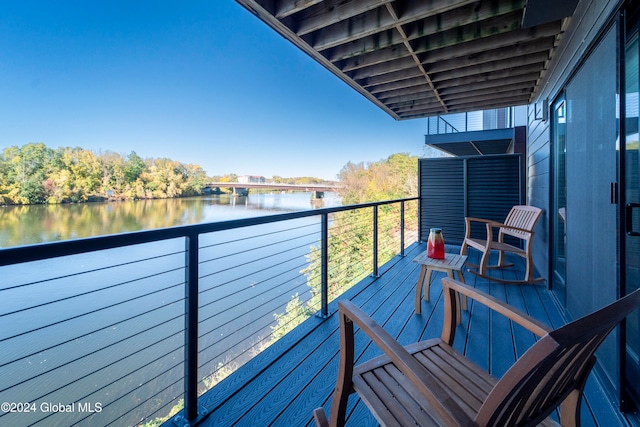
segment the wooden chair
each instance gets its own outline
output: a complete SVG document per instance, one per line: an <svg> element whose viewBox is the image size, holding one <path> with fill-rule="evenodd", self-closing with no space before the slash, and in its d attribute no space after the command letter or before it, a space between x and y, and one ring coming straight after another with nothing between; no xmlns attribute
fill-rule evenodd
<svg viewBox="0 0 640 427"><path fill-rule="evenodd" d="M344 426L348 395L357 392L381 425L394 426L416 425L425 426L532 426L536 425L557 426L556 422L547 417L559 406L561 426L580 426L580 405L586 380L595 362L594 352L609 333L625 316L640 305L640 289L592 314L552 331L545 325L489 295L449 278L443 278L445 321L440 339L433 339L403 347L368 316L349 301L339 302L341 340L339 373L328 422L323 408L315 409L314 416L318 426ZM526 328L541 338L498 380L452 348L456 322L456 291L487 306ZM383 355L354 367L354 323L384 351Z"/></svg>
<svg viewBox="0 0 640 427"><path fill-rule="evenodd" d="M469 246L481 251L483 255L479 266L468 265L478 268L478 271L468 270L472 273L490 280L503 283L534 283L544 281L544 278L534 278L534 269L532 257L533 230L542 213L542 209L531 206L517 205L512 208L504 223L485 219L465 217L466 232L460 254L465 255ZM513 263L505 263L504 252L516 254L526 259L526 271L524 280L509 280L488 276L486 270L492 268L503 268L513 266ZM471 230L473 222L484 223L486 227L486 239L471 238ZM523 241L523 248L503 242L505 236L511 236ZM498 265L488 265L489 258L492 250L497 250L499 254ZM494 241L493 228L498 228L498 240Z"/></svg>

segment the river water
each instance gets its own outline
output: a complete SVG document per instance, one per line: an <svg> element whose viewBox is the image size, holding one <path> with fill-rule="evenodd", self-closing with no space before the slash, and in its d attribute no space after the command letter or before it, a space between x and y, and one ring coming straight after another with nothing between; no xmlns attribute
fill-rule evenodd
<svg viewBox="0 0 640 427"><path fill-rule="evenodd" d="M27 426L105 425L129 426L165 415L178 400L183 389L184 323L184 243L180 238L167 241L0 268L0 403L30 404L28 412L0 412L0 425ZM199 380L210 374L213 368L253 348L240 343L254 342L268 333L276 312L282 312L293 294L309 292L305 276L300 274L311 246L317 244L318 220L303 218L291 224L278 223L249 230L232 230L203 237L201 242L200 293ZM0 246L7 247L149 229L243 218L312 209L309 193L278 194L254 194L247 197L212 196L191 198L66 205L11 207L0 207ZM340 205L336 196L329 193L320 207Z"/></svg>
<svg viewBox="0 0 640 427"><path fill-rule="evenodd" d="M303 192L290 193L252 194L246 197L234 197L223 195L183 198L55 205L5 206L0 206L0 247L7 247L94 236L201 223L212 222L312 209L311 193ZM325 193L326 197L316 207L330 207L340 205L340 200L335 193Z"/></svg>

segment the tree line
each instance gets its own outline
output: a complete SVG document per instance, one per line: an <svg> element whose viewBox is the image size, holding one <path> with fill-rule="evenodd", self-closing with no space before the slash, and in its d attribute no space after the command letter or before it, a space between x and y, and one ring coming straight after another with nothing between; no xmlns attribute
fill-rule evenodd
<svg viewBox="0 0 640 427"><path fill-rule="evenodd" d="M15 146L4 149L0 154L0 205L52 204L81 202L110 199L146 199L167 198L200 195L208 182L238 182L238 176L233 173L208 177L200 165L186 164L167 158L142 158L133 151L126 156L110 151L98 153L78 147L60 147L54 150L41 143L30 143L21 147ZM295 184L315 184L324 183L322 179L311 177L286 178L274 175L271 182Z"/></svg>
<svg viewBox="0 0 640 427"><path fill-rule="evenodd" d="M4 149L0 158L0 204L27 204L80 202L103 198L138 199L166 198L201 194L202 190L207 182L207 177L200 165L186 164L167 158L151 158L143 159L133 151L129 155L125 156L110 151L98 153L78 147L61 147L53 150L42 143L30 143L20 147L14 146Z"/></svg>

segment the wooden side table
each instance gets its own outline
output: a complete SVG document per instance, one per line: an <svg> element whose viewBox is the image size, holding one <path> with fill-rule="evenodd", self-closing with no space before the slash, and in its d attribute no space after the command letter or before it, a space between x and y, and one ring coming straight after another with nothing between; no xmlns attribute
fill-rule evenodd
<svg viewBox="0 0 640 427"><path fill-rule="evenodd" d="M424 294L423 299L428 302L430 298L430 285L431 275L433 271L445 272L450 278L455 279L454 274L455 270L458 274L458 280L464 283L464 278L462 274L462 269L467 259L467 255L462 255L449 253L445 253L445 259L437 259L429 258L426 251L416 257L413 261L421 265L421 270L416 287L415 310L417 314L421 314L421 307L420 300L423 288L424 286ZM460 304L464 310L467 310L467 301L466 296L461 296ZM458 309L457 318L460 323L460 313Z"/></svg>

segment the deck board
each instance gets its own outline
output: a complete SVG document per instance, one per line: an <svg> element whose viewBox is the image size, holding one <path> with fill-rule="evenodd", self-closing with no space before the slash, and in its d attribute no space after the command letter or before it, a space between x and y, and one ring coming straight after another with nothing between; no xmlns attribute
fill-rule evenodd
<svg viewBox="0 0 640 427"><path fill-rule="evenodd" d="M203 406L211 410L209 415L199 426L250 426L261 425L294 426L312 425L312 410L322 405L328 412L338 369L339 331L337 315L333 314L327 319L311 318L204 395L201 400ZM401 343L405 344L439 336L443 321L443 300L440 280L445 274L434 272L431 286L430 301L421 301L422 314L414 314L414 293L420 267L411 260L424 249L426 245L416 244L408 249L405 257L397 257L382 268L380 277L366 279L351 289L344 295L370 315ZM462 311L462 323L457 327L454 347L494 375L499 376L535 341L534 335L500 316L489 313L487 308L472 302L468 311ZM554 327L564 324L563 316L545 285L506 285L496 283L465 273L466 283L504 300ZM587 403L582 406L583 426L610 426L623 425L603 390L592 375L587 385L586 396ZM376 426L377 422L363 403L354 395L348 401L347 426ZM382 353L357 329L355 337L356 348L355 359L364 361ZM492 271L497 277L514 278L513 272ZM517 265L519 276L524 274L524 262ZM470 262L477 262L477 255L470 250ZM331 302L329 312L334 313L337 307L336 302Z"/></svg>

